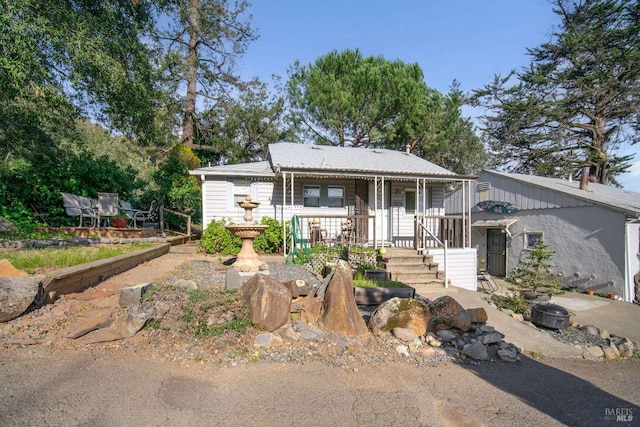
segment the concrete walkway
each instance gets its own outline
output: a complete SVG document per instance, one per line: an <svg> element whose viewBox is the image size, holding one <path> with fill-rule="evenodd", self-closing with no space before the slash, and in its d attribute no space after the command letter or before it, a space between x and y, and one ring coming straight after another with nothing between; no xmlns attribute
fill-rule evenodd
<svg viewBox="0 0 640 427"><path fill-rule="evenodd" d="M612 299L578 293L566 293L562 295L552 297L551 302L564 307L570 312L571 320L579 323L583 325L594 325L607 330L610 333L621 337L625 337L636 343L640 343L640 305Z"/></svg>

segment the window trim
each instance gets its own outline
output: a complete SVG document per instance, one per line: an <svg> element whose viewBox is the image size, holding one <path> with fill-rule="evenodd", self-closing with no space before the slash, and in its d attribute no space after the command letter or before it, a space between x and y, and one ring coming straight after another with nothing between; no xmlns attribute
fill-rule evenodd
<svg viewBox="0 0 640 427"><path fill-rule="evenodd" d="M430 189L427 189L427 194L426 201L421 197L419 197L420 192L417 192L415 188L405 188L403 202L405 210L405 214L410 215L418 215L425 214L431 205L431 193ZM408 193L414 193L413 204L414 206L412 210L407 209L407 197ZM425 201L429 207L425 208L424 206Z"/></svg>
<svg viewBox="0 0 640 427"><path fill-rule="evenodd" d="M321 206L321 186L319 185L303 185L302 188L302 201L303 207L318 208ZM307 189L317 189L318 196L306 196L305 194L305 190ZM307 200L311 200L309 199L317 199L317 205L315 204L307 204Z"/></svg>
<svg viewBox="0 0 640 427"><path fill-rule="evenodd" d="M526 231L524 234L524 249L533 249L538 242L543 241L544 241L544 232L540 231ZM535 238L534 240L530 240L531 238Z"/></svg>
<svg viewBox="0 0 640 427"><path fill-rule="evenodd" d="M327 207L332 208L344 208L346 199L345 195L346 193L345 186L335 185L327 185ZM333 197L330 195L331 189L340 189L342 195L339 197ZM335 206L330 203L331 200L340 200L340 204L339 206Z"/></svg>

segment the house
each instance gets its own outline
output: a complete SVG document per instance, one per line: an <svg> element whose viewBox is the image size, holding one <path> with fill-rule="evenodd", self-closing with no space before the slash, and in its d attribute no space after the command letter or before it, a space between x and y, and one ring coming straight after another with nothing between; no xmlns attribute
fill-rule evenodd
<svg viewBox="0 0 640 427"><path fill-rule="evenodd" d="M433 253L435 257L444 258L444 244L447 244L450 266L457 263L456 255L462 259L459 263L472 262L472 267L457 269L466 273L466 279L456 282L453 275L448 277L456 285L462 283L475 289L475 252L469 248L469 217L464 213L455 217L445 215L444 204L445 186L455 184L468 188L474 177L461 176L407 152L390 150L327 146L281 142L269 145L266 160L242 164L205 167L190 171L192 175L199 176L202 182L203 220L204 228L214 219L228 219L234 222L242 222L243 211L237 204L248 196L261 205L253 211L256 222L266 215L281 221L290 221L295 215L299 220L300 234L308 244L346 242L374 247L390 246L410 248ZM473 270L473 281L469 276L469 270Z"/></svg>
<svg viewBox="0 0 640 427"><path fill-rule="evenodd" d="M551 263L565 285L580 290L592 289L603 294L614 293L627 301L633 301L635 297L633 277L640 272L640 193L591 182L585 187L576 181L485 170L480 173L477 181L471 184L472 202L471 246L477 249L478 266L493 275L505 276L516 266L525 253L541 239L555 253ZM463 191L459 190L448 196L445 205L448 213L462 212L463 207Z"/></svg>

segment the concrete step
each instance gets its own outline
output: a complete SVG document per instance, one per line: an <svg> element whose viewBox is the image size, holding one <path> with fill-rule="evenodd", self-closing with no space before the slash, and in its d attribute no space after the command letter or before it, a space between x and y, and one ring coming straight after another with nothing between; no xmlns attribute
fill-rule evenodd
<svg viewBox="0 0 640 427"><path fill-rule="evenodd" d="M426 264L421 263L417 264L413 263L411 264L386 264L385 269L390 272L411 272L434 271L438 271L438 263Z"/></svg>
<svg viewBox="0 0 640 427"><path fill-rule="evenodd" d="M412 286L417 284L438 283L444 283L443 276L442 274L436 274L435 272L430 274L395 274L390 276L390 280L396 281Z"/></svg>

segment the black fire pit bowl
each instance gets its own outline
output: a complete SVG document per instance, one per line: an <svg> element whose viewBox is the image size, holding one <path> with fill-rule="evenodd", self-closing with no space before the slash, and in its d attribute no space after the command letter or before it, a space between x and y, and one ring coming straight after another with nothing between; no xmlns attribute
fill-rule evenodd
<svg viewBox="0 0 640 427"><path fill-rule="evenodd" d="M532 309L531 320L534 324L552 329L566 329L569 325L569 315L567 310L563 307L552 304L537 304Z"/></svg>

